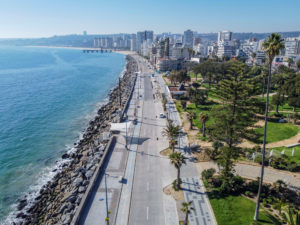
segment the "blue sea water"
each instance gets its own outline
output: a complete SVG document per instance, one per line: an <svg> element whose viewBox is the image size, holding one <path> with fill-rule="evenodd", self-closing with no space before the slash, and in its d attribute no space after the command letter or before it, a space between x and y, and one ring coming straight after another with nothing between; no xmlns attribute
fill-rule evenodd
<svg viewBox="0 0 300 225"><path fill-rule="evenodd" d="M60 156L78 140L80 133L87 126L88 122L95 114L100 105L105 99L110 89L114 86L126 63L124 55L113 53L84 53L80 50L74 49L43 48L25 47L0 47L0 224L8 223L7 216L16 209L16 200L25 194L34 194L39 190L40 186L53 176L51 172Z"/></svg>

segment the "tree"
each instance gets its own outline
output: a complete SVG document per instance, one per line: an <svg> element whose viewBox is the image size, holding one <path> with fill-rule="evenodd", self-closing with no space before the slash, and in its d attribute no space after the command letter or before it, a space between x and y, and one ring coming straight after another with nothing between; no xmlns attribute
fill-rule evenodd
<svg viewBox="0 0 300 225"><path fill-rule="evenodd" d="M278 111L279 105L283 105L284 103L284 95L283 95L280 93L276 93L276 94L272 96L272 101L270 102L274 105L276 105L276 112L278 115Z"/></svg>
<svg viewBox="0 0 300 225"><path fill-rule="evenodd" d="M230 63L229 75L218 84L216 92L218 96L224 104L212 110L211 114L214 119L214 123L210 125L210 137L214 140L223 142L227 145L221 148L221 157L219 163L222 167L221 173L222 175L222 184L225 189L229 190L228 187L230 183L230 178L232 177L233 161L236 157L236 153L238 152L238 148L234 147L244 138L249 134L248 126L252 123L254 117L253 116L254 107L250 97L253 89L252 84L249 83L245 64L237 61Z"/></svg>
<svg viewBox="0 0 300 225"><path fill-rule="evenodd" d="M199 119L202 124L202 136L205 137L205 125L206 123L209 119L209 115L207 113L201 112L199 116Z"/></svg>
<svg viewBox="0 0 300 225"><path fill-rule="evenodd" d="M197 90L201 85L199 83L195 82L193 84L192 82L192 87Z"/></svg>
<svg viewBox="0 0 300 225"><path fill-rule="evenodd" d="M288 225L299 225L300 223L300 213L296 210L295 210L290 206L287 207L289 208L285 211L284 215L286 216L284 216L286 220Z"/></svg>
<svg viewBox="0 0 300 225"><path fill-rule="evenodd" d="M253 52L251 54L251 59L253 64L255 65L256 63L256 54L257 53Z"/></svg>
<svg viewBox="0 0 300 225"><path fill-rule="evenodd" d="M299 74L294 74L289 77L291 78L287 80L285 86L285 88L287 96L287 101L289 105L293 107L293 111L295 112L296 107L300 107L300 74L298 73Z"/></svg>
<svg viewBox="0 0 300 225"><path fill-rule="evenodd" d="M300 61L299 59L296 63L297 68L300 69Z"/></svg>
<svg viewBox="0 0 300 225"><path fill-rule="evenodd" d="M195 119L196 115L197 114L193 111L188 111L187 113L187 117L190 123L190 130L194 129L193 128L193 120Z"/></svg>
<svg viewBox="0 0 300 225"><path fill-rule="evenodd" d="M187 102L185 101L187 100L181 100L181 105L183 109L186 109Z"/></svg>
<svg viewBox="0 0 300 225"><path fill-rule="evenodd" d="M206 101L208 97L208 92L207 90L197 89L189 88L188 93L190 100L190 101L194 103L196 107L201 104L205 104Z"/></svg>
<svg viewBox="0 0 300 225"><path fill-rule="evenodd" d="M289 69L294 62L292 58L288 58L287 60L288 64Z"/></svg>
<svg viewBox="0 0 300 225"><path fill-rule="evenodd" d="M267 96L265 112L265 117L264 134L262 150L262 164L260 178L257 200L254 218L257 221L259 217L259 207L260 201L263 182L264 171L265 151L266 144L267 130L267 123L269 104L269 92L271 79L272 67L272 63L276 55L280 54L280 50L284 48L284 41L279 34L272 33L266 40L263 44L263 48L266 53L267 58L268 56L269 70L267 80Z"/></svg>
<svg viewBox="0 0 300 225"><path fill-rule="evenodd" d="M191 210L195 210L192 206L192 201L188 201L190 202L183 202L182 205L181 211L185 213L185 220L184 225L187 225L188 223L188 215L193 211Z"/></svg>
<svg viewBox="0 0 300 225"><path fill-rule="evenodd" d="M168 120L168 123L166 129L165 127L162 133L163 136L167 136L169 140L169 142L172 148L172 152L174 152L175 148L175 144L177 143L177 139L180 133L180 127L178 125L174 125L172 120Z"/></svg>
<svg viewBox="0 0 300 225"><path fill-rule="evenodd" d="M171 164L173 164L177 170L177 181L176 185L179 190L180 188L180 170L182 165L185 164L186 164L186 160L184 156L183 156L181 152L173 152L173 153L169 155L169 158L171 162Z"/></svg>

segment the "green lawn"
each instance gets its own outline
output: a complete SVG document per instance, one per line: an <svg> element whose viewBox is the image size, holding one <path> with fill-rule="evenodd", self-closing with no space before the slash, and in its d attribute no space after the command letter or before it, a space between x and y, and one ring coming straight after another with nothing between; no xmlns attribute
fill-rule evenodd
<svg viewBox="0 0 300 225"><path fill-rule="evenodd" d="M210 197L210 202L212 206L218 225L250 225L255 220L253 220L255 208L255 203L252 201L242 196L228 196L221 198L214 198ZM270 219L266 216L266 212L260 212L260 220L258 224L273 224Z"/></svg>
<svg viewBox="0 0 300 225"><path fill-rule="evenodd" d="M281 111L288 111L293 112L293 107L289 106L288 103L286 103L283 105L278 107L278 111L280 112ZM269 99L270 105L272 101L272 96L270 96ZM300 112L300 108L296 108L295 110L296 112ZM276 110L276 106L275 105L272 105L273 107L274 112ZM264 98L266 101L266 94ZM260 98L262 98L261 96Z"/></svg>
<svg viewBox="0 0 300 225"><path fill-rule="evenodd" d="M201 129L202 128L202 124L199 120L199 116L200 112L205 112L209 115L211 114L211 110L212 108L217 106L218 104L219 103L212 102L208 102L207 105L198 105L198 107L195 106L195 104L191 104L187 106L187 110L195 111L196 113L196 117L193 121L194 125L199 129ZM209 120L206 122L206 126L210 124L214 123L214 119L210 116Z"/></svg>
<svg viewBox="0 0 300 225"><path fill-rule="evenodd" d="M270 143L280 141L295 136L298 132L299 131L298 127L288 123L282 123L268 122L267 129L267 143ZM264 127L259 127L261 128L256 128L255 131L259 136L258 143L262 143L263 139Z"/></svg>
<svg viewBox="0 0 300 225"><path fill-rule="evenodd" d="M276 156L281 156L282 149L283 150L285 150L285 155L287 155L291 161L296 161L294 162L300 163L300 146L295 146L297 147L287 148L285 147L273 148L269 149L271 151L273 149L274 151L273 155L274 154L278 155ZM294 148L295 152L294 150L294 156L292 156L292 149Z"/></svg>

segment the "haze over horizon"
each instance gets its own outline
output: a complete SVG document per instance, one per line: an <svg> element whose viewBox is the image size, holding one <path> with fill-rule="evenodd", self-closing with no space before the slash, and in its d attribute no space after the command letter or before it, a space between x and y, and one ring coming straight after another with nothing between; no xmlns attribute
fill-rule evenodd
<svg viewBox="0 0 300 225"><path fill-rule="evenodd" d="M184 30L191 29L200 33L206 33L217 32L221 30L230 30L234 32L252 32L256 33L298 31L300 30L300 18L294 18L300 6L300 1L294 0L289 0L285 1L284 6L280 0L262 2L258 0L249 1L241 0L232 0L224 2L200 0L192 0L185 2L168 0L162 1L155 0L150 2L148 1L130 0L125 3L121 0L105 1L90 0L83 2L74 2L70 0L61 1L57 0L49 2L34 0L23 1L19 0L5 2L0 2L0 7L2 11L0 15L0 19L5 22L0 25L0 38L26 38L49 37L56 35L81 34L85 30L90 34L135 33L140 30L152 30L156 33L168 32L177 33L183 33Z"/></svg>

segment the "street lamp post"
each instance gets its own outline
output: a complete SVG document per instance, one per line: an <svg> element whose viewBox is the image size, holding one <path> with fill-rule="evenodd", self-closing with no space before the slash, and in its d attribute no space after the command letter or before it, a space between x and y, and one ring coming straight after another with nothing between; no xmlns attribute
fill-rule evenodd
<svg viewBox="0 0 300 225"><path fill-rule="evenodd" d="M108 205L108 201L107 186L107 182L106 178L107 174L105 173L104 172L105 180L105 188L106 202L106 219L105 219L107 223L107 225L109 225L109 216Z"/></svg>
<svg viewBox="0 0 300 225"><path fill-rule="evenodd" d="M128 148L127 145L127 137L128 139L127 134L128 136L127 127L127 121L128 117L126 113L125 115L125 119L126 133L125 146L126 150Z"/></svg>

